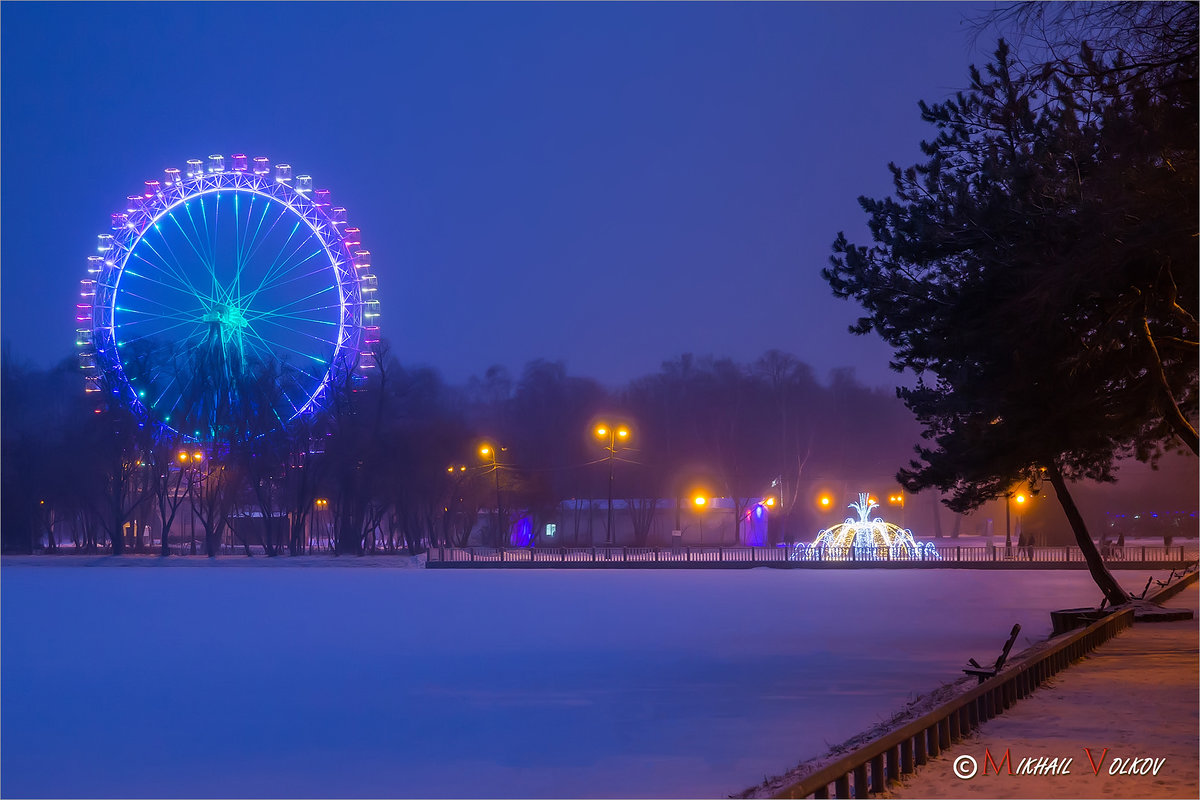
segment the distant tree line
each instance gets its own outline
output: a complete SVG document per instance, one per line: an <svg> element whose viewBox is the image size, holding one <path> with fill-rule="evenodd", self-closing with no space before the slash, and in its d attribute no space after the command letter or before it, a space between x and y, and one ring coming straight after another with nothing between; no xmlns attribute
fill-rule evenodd
<svg viewBox="0 0 1200 800"><path fill-rule="evenodd" d="M318 516L336 553L421 552L430 545L507 542L511 522L528 516L535 538L566 500L607 498L609 453L593 433L598 421L628 425L631 436L615 453L614 494L634 528L635 543L645 543L658 502L682 497L697 487L736 501L778 493L792 529L810 532L806 504L797 500L801 485L814 476L886 475L901 465L916 439L916 425L892 392L862 387L849 371L836 371L824 385L795 357L773 350L751 364L685 355L665 363L659 371L610 390L590 378L569 375L563 363L536 359L517 376L497 366L459 386L448 385L433 368L406 366L385 350L360 378L347 373L331 388L324 410L280 428L258 410L270 406L279 369L267 363L248 369L227 407L208 409L213 437L197 442L166 435L122 406L97 403L97 394L86 394L73 360L45 370L23 364L6 349L3 360L3 517L1 529L4 553L18 553L68 544L81 551L145 549L142 539L123 535L130 525L150 525L160 553L193 532L194 551L213 555L231 538L249 555L251 542L270 555L307 553ZM247 518L256 520L253 542L245 536ZM483 442L496 449L486 458L478 452Z"/></svg>

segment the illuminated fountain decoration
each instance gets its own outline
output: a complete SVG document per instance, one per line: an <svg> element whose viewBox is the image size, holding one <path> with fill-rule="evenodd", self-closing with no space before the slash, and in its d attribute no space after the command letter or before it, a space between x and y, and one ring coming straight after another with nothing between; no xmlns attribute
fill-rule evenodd
<svg viewBox="0 0 1200 800"><path fill-rule="evenodd" d="M939 560L940 556L932 543L917 542L910 531L878 518L870 519L870 512L879 505L872 502L867 493L860 493L858 501L847 506L857 511L858 519L850 518L819 533L812 543L796 543L789 560Z"/></svg>

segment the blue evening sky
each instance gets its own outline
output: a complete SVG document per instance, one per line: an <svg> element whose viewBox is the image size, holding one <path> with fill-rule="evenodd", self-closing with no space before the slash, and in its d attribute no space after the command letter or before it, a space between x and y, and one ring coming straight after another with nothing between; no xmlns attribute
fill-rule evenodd
<svg viewBox="0 0 1200 800"><path fill-rule="evenodd" d="M858 307L833 298L818 274L840 229L865 242L865 223L855 197L889 192L888 162L913 163L933 129L919 120L917 100L940 100L965 84L968 63L985 61L992 42L974 38L968 19L991 6L955 3L641 4L5 3L0 14L0 161L2 332L17 354L45 366L73 353L76 284L112 211L162 169L213 153L263 155L314 176L361 228L379 277L385 335L406 364L430 364L454 382L499 363L515 371L532 358L564 359L570 371L614 384L657 369L661 361L687 351L751 360L770 347L792 352L824 374L834 366L853 366L868 384L892 383L883 343L845 332Z"/></svg>

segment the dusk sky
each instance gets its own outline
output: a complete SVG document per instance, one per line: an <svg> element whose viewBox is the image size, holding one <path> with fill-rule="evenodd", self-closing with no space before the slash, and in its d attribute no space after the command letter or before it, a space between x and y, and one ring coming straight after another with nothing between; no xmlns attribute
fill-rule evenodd
<svg viewBox="0 0 1200 800"><path fill-rule="evenodd" d="M73 306L87 258L125 197L164 169L211 153L265 155L312 175L361 229L379 279L385 337L405 365L428 364L455 382L500 363L517 373L532 358L564 360L569 371L618 385L685 351L752 360L770 347L792 352L825 376L831 368L851 365L868 384L893 384L883 343L846 332L859 308L833 297L819 275L839 229L865 244L865 219L855 197L889 193L888 161L910 165L934 130L919 119L917 100L941 100L965 84L968 65L984 61L993 41L974 37L970 20L991 4L927 3L671 4L203 4L5 3L2 12L2 333L17 355L46 366L73 353Z"/></svg>

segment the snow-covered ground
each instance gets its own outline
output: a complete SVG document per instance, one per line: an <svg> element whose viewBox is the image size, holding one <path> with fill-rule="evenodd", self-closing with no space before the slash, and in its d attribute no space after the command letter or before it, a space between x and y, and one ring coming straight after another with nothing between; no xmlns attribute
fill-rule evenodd
<svg viewBox="0 0 1200 800"><path fill-rule="evenodd" d="M958 678L966 658L994 659L1014 621L1023 626L1016 650L1049 634L1049 609L1096 604L1101 597L1084 571L1051 572L808 570L684 571L472 571L335 567L295 570L286 559L271 560L279 568L231 569L219 562L195 569L44 567L6 558L0 579L0 793L5 796L172 797L720 797L757 783L888 717L914 695ZM1117 572L1125 587L1140 593L1150 572Z"/></svg>
<svg viewBox="0 0 1200 800"><path fill-rule="evenodd" d="M1196 690L1200 670L1196 621L1137 623L1000 716L984 724L973 736L932 760L890 794L898 798L1195 798L1200 787L1197 746L1200 705ZM992 766L987 757L999 762L1008 751L1015 775L1003 768L980 771L965 780L954 775L954 762L965 756L977 760L981 770ZM1021 774L1021 760L1072 760L1066 774ZM1196 584L1166 602L1169 608L1198 610ZM970 775L970 763L960 764L963 775Z"/></svg>

